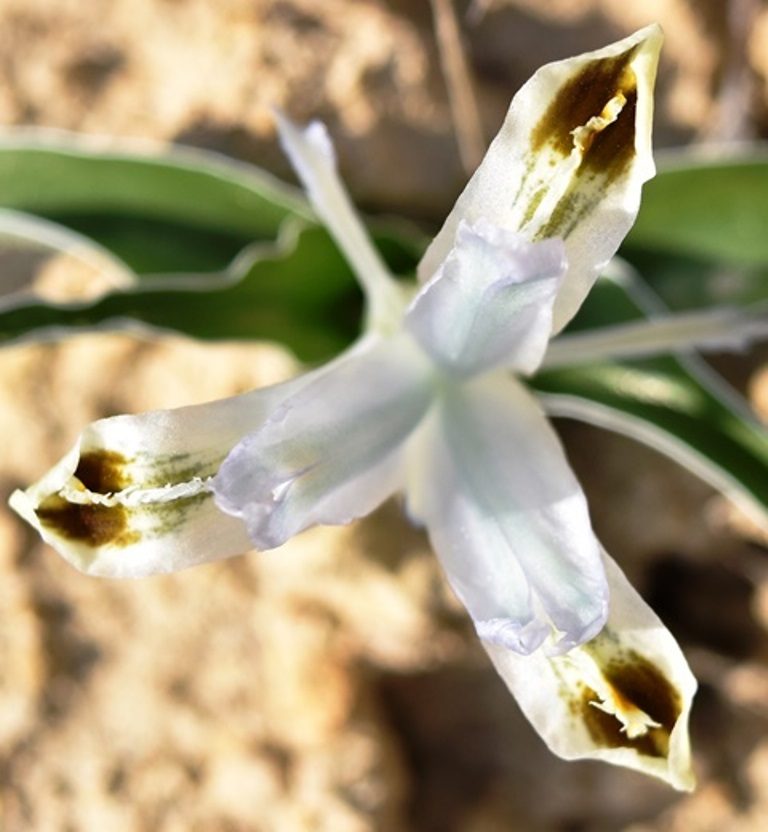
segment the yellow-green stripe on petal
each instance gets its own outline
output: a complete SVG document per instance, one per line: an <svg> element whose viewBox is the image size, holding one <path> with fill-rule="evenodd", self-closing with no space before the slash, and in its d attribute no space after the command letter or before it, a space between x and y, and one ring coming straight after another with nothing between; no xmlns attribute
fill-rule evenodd
<svg viewBox="0 0 768 832"><path fill-rule="evenodd" d="M501 130L421 262L418 273L422 280L429 279L453 246L460 220L473 223L482 218L534 241L556 236L565 239L569 266L555 303L552 332L558 333L578 309L603 266L610 260L633 222L639 208L642 184L656 172L651 153L651 133L655 76L663 35L655 24L601 50L544 66L522 87L513 100Z"/></svg>
<svg viewBox="0 0 768 832"><path fill-rule="evenodd" d="M614 561L606 553L602 553L610 591L610 607L606 626L596 637L562 655L548 655L545 648L525 657L487 641L482 642L495 666L530 721L554 753L566 759L597 759L631 768L663 780L678 790L689 791L696 785L691 763L688 723L696 682L680 649L670 633L632 587Z"/></svg>
<svg viewBox="0 0 768 832"><path fill-rule="evenodd" d="M187 459L186 470L165 467L159 459L151 479L146 482L130 473L144 467L139 457L128 458L107 449L80 452L86 437L82 436L73 450L39 482L25 491L16 491L11 497L11 506L37 529L43 538L79 569L90 574L113 577L132 577L174 571L209 560L246 551L252 547L242 524L216 509L210 487L210 468L214 458L207 453L200 454L199 466L191 459ZM165 474L170 478L162 485L148 485L154 478ZM223 448L218 455L221 460L225 452Z"/></svg>
<svg viewBox="0 0 768 832"><path fill-rule="evenodd" d="M175 571L207 561L238 554L253 548L243 522L222 512L214 503L211 481L224 458L245 435L256 428L281 400L327 370L330 366L282 384L210 403L171 410L118 416L94 422L85 429L70 452L37 483L12 495L11 506L74 566L88 574L113 577L133 577Z"/></svg>

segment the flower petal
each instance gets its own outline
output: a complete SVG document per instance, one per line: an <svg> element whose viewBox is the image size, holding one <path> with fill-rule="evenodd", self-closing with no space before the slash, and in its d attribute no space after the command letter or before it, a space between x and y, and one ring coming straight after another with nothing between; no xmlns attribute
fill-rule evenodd
<svg viewBox="0 0 768 832"><path fill-rule="evenodd" d="M492 661L526 715L553 752L566 759L593 758L632 768L662 779L678 790L691 790L696 782L691 768L688 720L696 683L682 653L671 634L633 588L613 560L603 552L610 593L610 612L604 629L595 639L561 656L548 656L540 651L524 657L493 643L483 643Z"/></svg>
<svg viewBox="0 0 768 832"><path fill-rule="evenodd" d="M550 337L553 303L566 266L564 245L557 239L528 244L520 235L500 229L485 221L472 226L462 221L458 228L455 247L433 278L417 295L406 315L405 325L438 364L452 374L465 377L502 365L517 372L532 373L541 362Z"/></svg>
<svg viewBox="0 0 768 832"><path fill-rule="evenodd" d="M343 524L372 510L402 485L403 444L425 413L432 399L431 364L408 334L401 334L389 339L369 338L367 348L337 365L335 369L282 403L259 429L245 439L226 459L214 483L218 505L246 522L252 541L260 548L274 548L313 524Z"/></svg>
<svg viewBox="0 0 768 832"><path fill-rule="evenodd" d="M656 172L651 153L652 94L662 37L660 28L654 24L606 48L542 67L515 95L501 130L418 267L421 280L429 280L452 249L459 222L463 219L475 224L481 217L533 240L560 237L567 243L568 269L555 305L552 331L557 334L574 315L600 271L616 251L638 212L642 184Z"/></svg>
<svg viewBox="0 0 768 832"><path fill-rule="evenodd" d="M369 325L389 333L399 321L403 310L402 293L371 241L337 173L334 150L325 126L317 120L302 130L277 111L276 118L281 142L306 190L312 205L351 265L366 295L368 305Z"/></svg>
<svg viewBox="0 0 768 832"><path fill-rule="evenodd" d="M591 529L585 498L566 460L559 441L530 394L519 382L500 373L446 389L419 438L408 484L408 510L426 525L433 545L453 587L471 615L481 637L523 654L534 651L550 635L560 636L554 650L564 650L593 637L603 625L606 613L607 592L598 544Z"/></svg>
<svg viewBox="0 0 768 832"><path fill-rule="evenodd" d="M247 551L251 546L243 523L221 512L214 504L211 480L225 456L242 437L261 423L279 402L318 376L318 371L281 384L207 404L142 414L118 416L94 422L84 430L73 449L36 484L12 495L11 504L65 559L87 574L114 577L136 577L174 571Z"/></svg>

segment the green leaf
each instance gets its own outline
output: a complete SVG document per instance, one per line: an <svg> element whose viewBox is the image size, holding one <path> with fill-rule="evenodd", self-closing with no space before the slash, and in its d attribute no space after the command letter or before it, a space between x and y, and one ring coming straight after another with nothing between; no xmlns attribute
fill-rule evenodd
<svg viewBox="0 0 768 832"><path fill-rule="evenodd" d="M741 266L709 260L696 259L692 257L662 254L655 251L642 252L632 249L622 249L622 253L641 274L670 310L681 311L728 306L742 307L761 302L768 298L768 266Z"/></svg>
<svg viewBox="0 0 768 832"><path fill-rule="evenodd" d="M758 522L768 529L768 433L757 421L746 403L694 355L684 357L663 356L639 360L595 361L565 368L542 371L531 381L551 415L575 418L627 435L668 455L737 502ZM622 283L604 279L599 281L581 311L575 328L586 330L646 319L646 310L638 303L637 294Z"/></svg>
<svg viewBox="0 0 768 832"><path fill-rule="evenodd" d="M0 336L6 344L24 338L57 338L87 329L125 327L129 321L159 329L173 330L202 339L253 339L278 341L293 350L299 358L309 361L322 359L339 351L355 337L361 313L361 297L349 268L325 230L312 226L284 234L278 244L253 246L242 254L229 272L170 280L159 279L105 295L93 303L74 306L57 306L35 301L0 313Z"/></svg>
<svg viewBox="0 0 768 832"><path fill-rule="evenodd" d="M746 305L768 298L768 235L765 228L768 215L768 149L765 145L742 149L728 158L693 159L689 153L669 155L659 166L658 176L645 185L640 213L621 250L621 255L634 265L670 309L679 310L728 305Z"/></svg>
<svg viewBox="0 0 768 832"><path fill-rule="evenodd" d="M302 195L257 168L208 152L142 143L131 150L107 149L85 137L36 130L8 131L0 136L0 192L4 207L36 214L88 236L126 262L136 273L203 271L223 268L244 246L255 241L275 239L283 222L290 216L312 220L312 214Z"/></svg>
<svg viewBox="0 0 768 832"><path fill-rule="evenodd" d="M6 134L0 141L0 188L5 206L37 212L37 219L25 214L32 236L39 233L37 244L45 248L52 228L62 238L72 238L89 258L109 254L138 285L111 292L88 304L55 305L17 293L14 301L23 305L0 313L0 344L26 337L60 337L83 328L124 326L133 322L203 338L269 339L284 343L307 361L324 357L344 347L357 333L361 302L350 269L324 231L317 228L305 198L258 169L204 151L146 148L142 152L101 149L86 138L36 131ZM422 237L404 225L375 225L374 240L394 273L411 273L423 248Z"/></svg>
<svg viewBox="0 0 768 832"><path fill-rule="evenodd" d="M38 278L52 260L62 257L68 258L70 269L77 265L79 277L89 279L89 286L84 288L91 293L95 285L106 287L128 286L135 283L136 275L109 251L68 228L36 216L0 208L0 270L2 274L0 285L0 309L13 306L40 295L41 291Z"/></svg>
<svg viewBox="0 0 768 832"><path fill-rule="evenodd" d="M765 230L768 213L768 148L758 147L740 151L738 156L723 159L695 160L689 154L672 156L660 164L658 175L644 186L641 211L624 245L625 257L635 250L651 251L690 258L696 261L712 261L744 266L768 266L768 235Z"/></svg>
<svg viewBox="0 0 768 832"><path fill-rule="evenodd" d="M560 371L550 371L535 377L535 388L548 396L544 402L551 415L571 416L630 436L668 455L741 504L768 526L768 438L764 429L718 390L714 382L704 383L705 373L701 368L692 373L692 365L671 357L634 362L596 363Z"/></svg>

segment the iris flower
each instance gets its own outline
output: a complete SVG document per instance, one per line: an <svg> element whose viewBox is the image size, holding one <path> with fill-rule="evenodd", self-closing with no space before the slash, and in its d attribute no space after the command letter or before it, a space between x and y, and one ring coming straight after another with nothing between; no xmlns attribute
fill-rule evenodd
<svg viewBox="0 0 768 832"><path fill-rule="evenodd" d="M316 211L350 261L367 300L364 332L354 345L330 363L288 382L214 403L97 421L85 429L72 451L36 484L12 497L12 505L68 560L88 574L121 577L166 573L246 551L273 549L316 524L344 524L369 513L394 494L401 494L409 518L424 526L451 586L471 617L483 646L528 717L554 752L566 758L594 757L639 769L684 790L693 787L687 726L695 682L675 641L607 555L592 530L587 503L552 426L524 379L536 371L629 230L639 208L642 184L654 174L650 140L655 76L662 35L653 25L601 50L545 66L519 91L495 140L418 267L418 281L410 286L393 279L380 259L337 176L332 147L323 126L315 122L303 131L278 115L279 134Z"/></svg>

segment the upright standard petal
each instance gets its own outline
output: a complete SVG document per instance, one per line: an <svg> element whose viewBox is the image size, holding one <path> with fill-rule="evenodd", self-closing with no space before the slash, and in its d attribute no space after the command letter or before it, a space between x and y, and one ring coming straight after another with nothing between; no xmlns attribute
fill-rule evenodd
<svg viewBox="0 0 768 832"><path fill-rule="evenodd" d="M553 752L566 759L593 758L634 769L662 779L677 789L689 791L696 785L691 766L688 720L697 683L672 635L632 587L609 555L603 554L610 592L610 613L604 629L591 641L561 656L548 656L540 651L525 658L494 643L483 643L492 661L526 715Z"/></svg>
<svg viewBox="0 0 768 832"><path fill-rule="evenodd" d="M168 572L247 551L251 546L243 523L221 512L214 504L211 480L225 456L243 436L265 420L272 407L318 375L312 374L282 384L212 403L131 416L123 415L97 421L84 430L73 449L38 482L25 491L16 491L10 505L39 531L42 537L78 569L96 576L135 577Z"/></svg>
<svg viewBox="0 0 768 832"><path fill-rule="evenodd" d="M317 120L302 130L277 111L276 116L281 142L306 190L312 205L351 265L366 295L368 306L369 325L389 335L399 322L403 309L403 297L399 287L391 277L385 265L358 216L338 175L333 147L325 126Z"/></svg>
<svg viewBox="0 0 768 832"><path fill-rule="evenodd" d="M433 278L417 295L406 314L405 326L439 365L453 376L466 377L501 366L522 373L531 373L539 366L548 344L551 328L552 308L566 265L564 245L558 239L530 243L520 236L482 221L473 226L464 222L460 223L454 248Z"/></svg>
<svg viewBox="0 0 768 832"><path fill-rule="evenodd" d="M603 266L610 260L631 226L639 208L642 184L655 173L651 150L653 87L663 35L655 24L601 50L544 66L523 86L512 101L503 126L418 268L421 280L429 280L453 247L460 220L476 223L481 218L535 240L561 236L567 244L568 270L555 305L552 332L558 333L577 311Z"/></svg>
<svg viewBox="0 0 768 832"><path fill-rule="evenodd" d="M432 401L432 366L411 336L402 333L386 340L370 335L367 346L282 403L259 428L236 447L224 463L214 483L218 504L223 510L245 520L252 541L260 548L275 548L299 532L315 524L343 524L369 512L403 485L404 443L424 415Z"/></svg>
<svg viewBox="0 0 768 832"><path fill-rule="evenodd" d="M607 612L607 591L599 547L590 524L585 498L565 458L560 443L532 397L519 382L499 373L458 386L447 384L414 445L407 489L409 513L426 525L432 544L454 589L472 617L480 637L519 653L531 653L552 635L547 650L564 651L593 637L602 628Z"/></svg>

